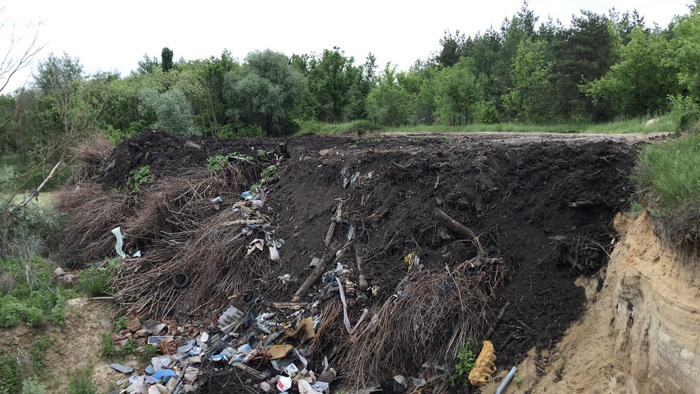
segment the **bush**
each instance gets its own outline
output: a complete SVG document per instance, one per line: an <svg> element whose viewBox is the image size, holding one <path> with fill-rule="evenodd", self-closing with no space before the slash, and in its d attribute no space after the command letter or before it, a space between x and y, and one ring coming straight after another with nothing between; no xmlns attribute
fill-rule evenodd
<svg viewBox="0 0 700 394"><path fill-rule="evenodd" d="M647 145L639 154L638 166L633 178L643 192L648 192L647 207L654 216L666 216L673 211L686 207L700 207L700 134L694 133L685 137L659 144Z"/></svg>
<svg viewBox="0 0 700 394"><path fill-rule="evenodd" d="M20 364L17 359L4 351L0 351L0 393L15 393L19 391L21 387L21 381L22 381Z"/></svg>

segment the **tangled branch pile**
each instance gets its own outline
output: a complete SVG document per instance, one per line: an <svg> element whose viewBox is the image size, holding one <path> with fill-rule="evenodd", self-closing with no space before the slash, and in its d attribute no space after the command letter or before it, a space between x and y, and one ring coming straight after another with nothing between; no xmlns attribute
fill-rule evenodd
<svg viewBox="0 0 700 394"><path fill-rule="evenodd" d="M342 330L333 329L332 321L337 321L342 313L340 303L329 303L323 312L324 318L322 329L319 334L327 342L339 344L333 348L334 356L342 358L340 364L345 366L346 381L360 385L396 371L418 371L427 360L441 364L456 357L458 350L468 339L481 337L488 328L490 314L489 305L497 292L503 284L507 269L503 258L486 259L489 263L477 268L469 261L456 266L408 275L398 284L396 293L373 311L371 321L354 335L348 335ZM318 347L321 341L316 341Z"/></svg>
<svg viewBox="0 0 700 394"><path fill-rule="evenodd" d="M69 215L62 234L66 260L76 266L114 253L115 241L110 229L120 226L126 236L125 249L128 255L140 250L144 257L126 260L115 279L118 284L115 298L120 304L133 312L163 316L177 309L194 312L199 308L205 308L240 290L242 286L261 276L270 264L266 253L248 253L250 240L270 234L269 225L270 219L261 213L261 206L246 202L238 202L236 210L221 208L211 200L219 196L225 202L239 201L239 195L258 179L261 166L254 162L240 161L228 165L216 172L201 170L182 177L165 179L137 194L107 192L95 185L80 186L59 195L59 208Z"/></svg>

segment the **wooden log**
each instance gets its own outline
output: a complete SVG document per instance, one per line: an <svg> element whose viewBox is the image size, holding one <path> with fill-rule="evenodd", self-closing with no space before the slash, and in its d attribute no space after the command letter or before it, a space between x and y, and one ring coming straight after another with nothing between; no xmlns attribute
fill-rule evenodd
<svg viewBox="0 0 700 394"><path fill-rule="evenodd" d="M329 248L334 233L337 225L342 219L342 211L343 201L340 201L339 205L333 218L331 218L331 223L327 232L326 236L324 240L324 245Z"/></svg>
<svg viewBox="0 0 700 394"><path fill-rule="evenodd" d="M470 229L453 219L443 211L439 208L435 208L435 216L438 221L443 224L449 229L454 232L466 239L477 240L477 235Z"/></svg>
<svg viewBox="0 0 700 394"><path fill-rule="evenodd" d="M279 309L283 309L298 310L307 306L308 304L309 303L299 302L279 302L265 301L263 304L266 306Z"/></svg>
<svg viewBox="0 0 700 394"><path fill-rule="evenodd" d="M321 276L325 269L326 265L330 262L331 258L330 256L325 256L312 272L306 280L293 296L292 302L298 302L310 289L316 280Z"/></svg>

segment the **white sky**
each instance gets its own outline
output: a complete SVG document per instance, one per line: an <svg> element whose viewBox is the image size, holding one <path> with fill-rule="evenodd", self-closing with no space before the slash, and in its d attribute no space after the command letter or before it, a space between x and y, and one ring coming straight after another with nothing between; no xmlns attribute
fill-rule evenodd
<svg viewBox="0 0 700 394"><path fill-rule="evenodd" d="M52 52L60 56L64 51L73 57L78 57L86 72L117 71L126 76L146 54L160 58L161 49L166 46L174 51L174 60L184 59L189 60L218 56L226 48L241 62L251 50L273 49L287 55L316 52L338 46L348 55L355 57L355 64L363 64L368 51L374 53L381 69L389 60L405 71L419 58L424 59L439 49L439 41L445 29L460 30L469 36L492 27L498 29L505 17L510 17L522 7L522 0L453 1L445 0L417 1L371 0L334 1L328 0L200 1L123 0L110 2L91 0L0 0L0 20L5 20L5 27L0 32L0 51L4 54L7 48L11 24L15 24L15 31L25 30L28 23L41 23L39 33L41 41L47 45L37 58L44 59ZM579 15L581 8L604 14L613 6L619 11L637 9L650 27L655 22L665 28L675 15L686 14L690 0L530 0L529 7L543 22L549 15L567 25L573 14ZM29 77L27 73L14 77L5 94L21 85Z"/></svg>

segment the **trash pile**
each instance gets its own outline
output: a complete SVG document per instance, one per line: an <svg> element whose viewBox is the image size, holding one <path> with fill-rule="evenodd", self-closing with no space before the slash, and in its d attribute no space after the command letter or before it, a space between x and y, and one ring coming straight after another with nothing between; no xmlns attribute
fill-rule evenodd
<svg viewBox="0 0 700 394"><path fill-rule="evenodd" d="M142 321L175 319L165 332L138 333L139 344L161 336L163 358L150 364L175 373L169 380L171 391L228 392L260 391L314 393L341 388L357 391L449 390L457 352L469 340L491 340L500 362L510 366L530 348L553 343L577 317L585 296L573 282L581 267L604 264L609 240L609 222L626 193L634 148L606 142L578 146L537 144L507 146L494 143L452 145L440 139L392 139L386 142L348 138L307 136L294 140L294 147L283 155L273 149L280 141L270 140L265 154L242 160L237 159L214 171L202 165L218 141L195 141L201 149L188 148L177 137L148 132L123 142L108 159L99 184L85 183L62 192L58 202L69 218L62 232L66 252L76 260L93 260L115 255L113 228L121 228L125 257L115 280L115 300L124 312ZM156 173L156 181L135 193L122 189L130 172L147 162ZM134 388L155 387L153 375L138 370ZM161 145L177 150L170 153L158 150Z"/></svg>

